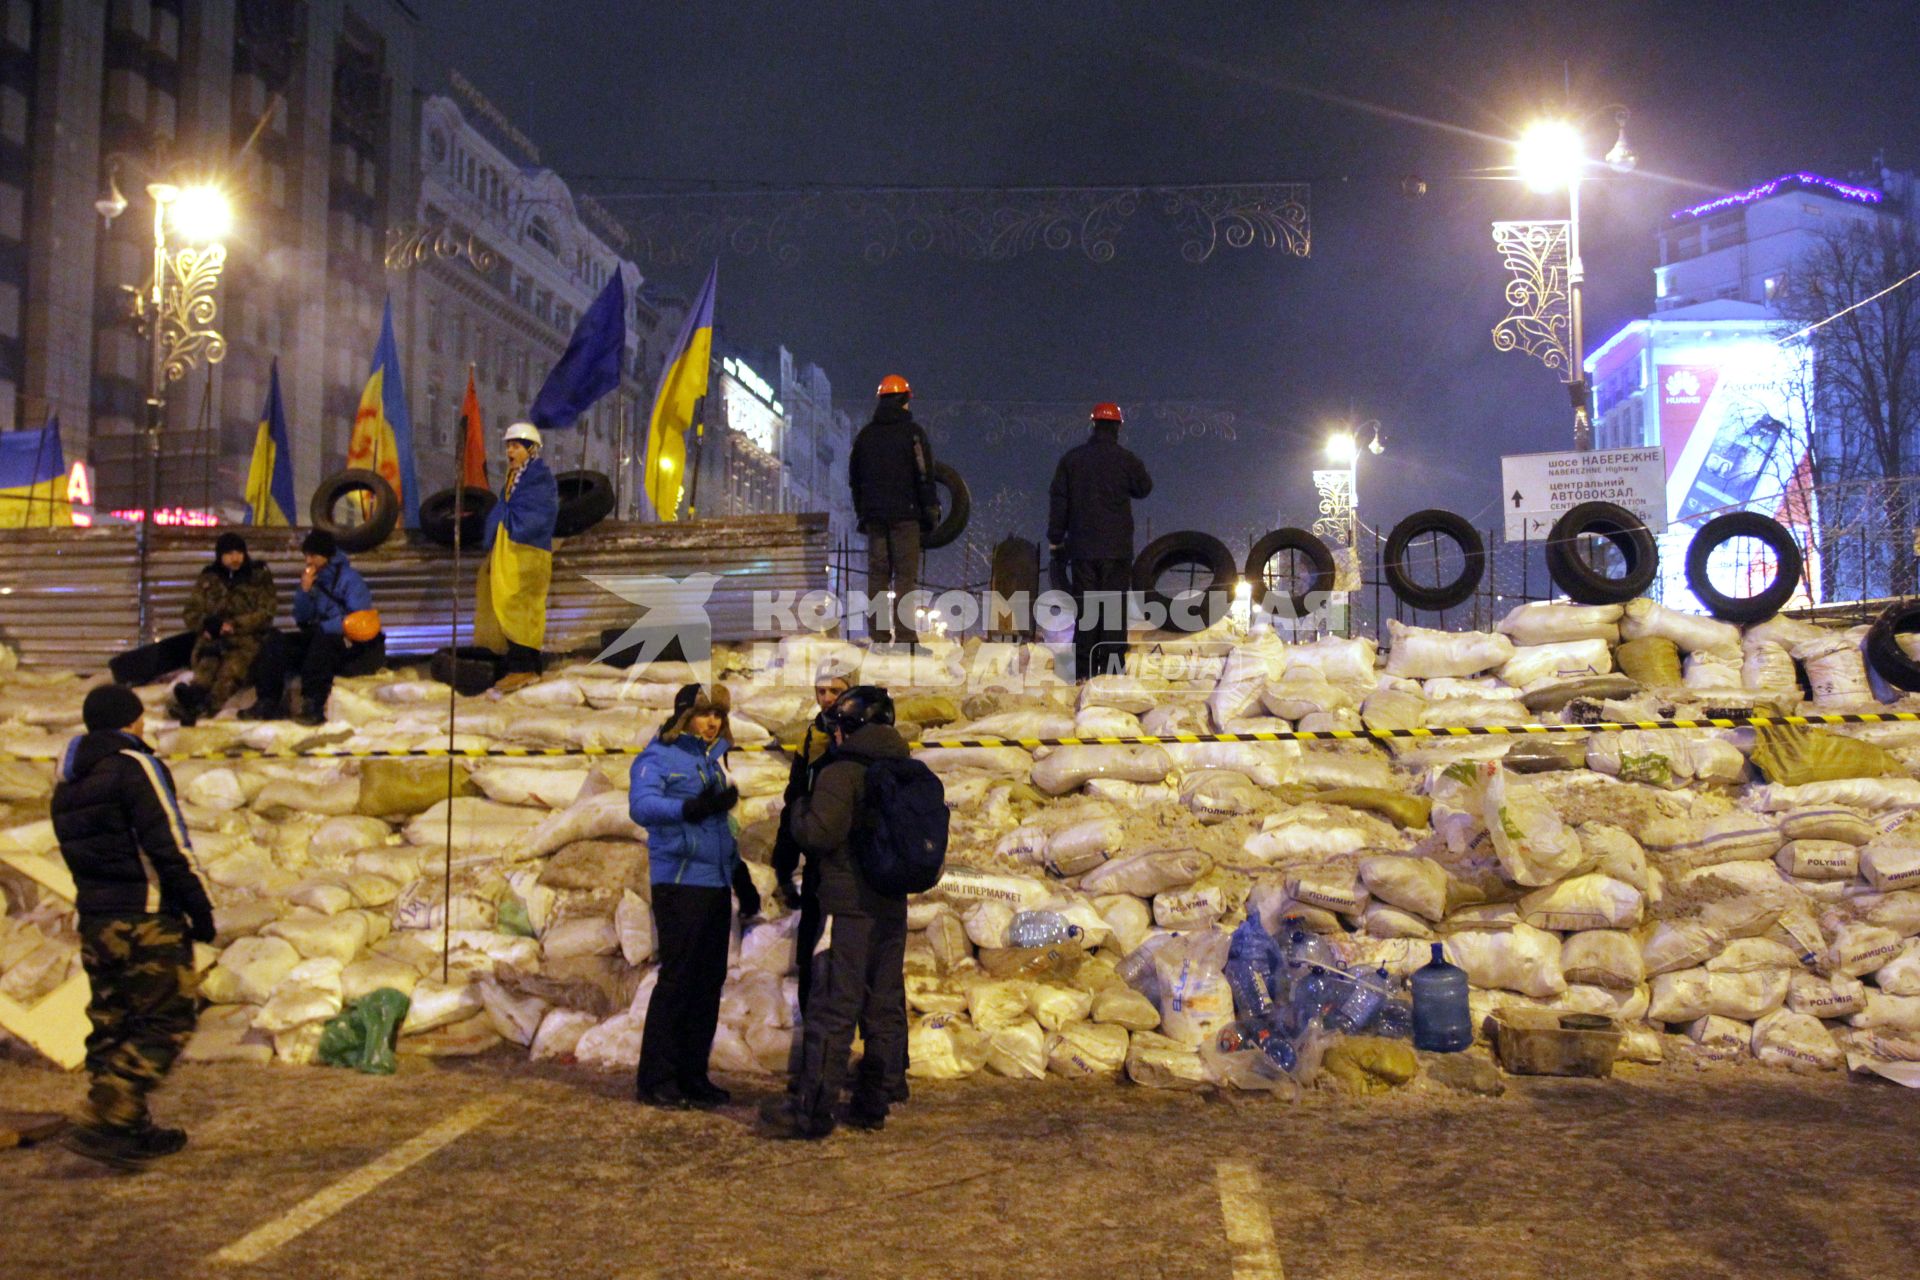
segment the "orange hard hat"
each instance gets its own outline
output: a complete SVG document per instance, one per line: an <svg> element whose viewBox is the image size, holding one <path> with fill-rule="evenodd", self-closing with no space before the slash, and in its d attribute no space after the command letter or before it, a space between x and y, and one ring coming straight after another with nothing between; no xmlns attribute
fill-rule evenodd
<svg viewBox="0 0 1920 1280"><path fill-rule="evenodd" d="M1118 424L1124 422L1122 411L1116 403L1104 402L1095 405L1091 413L1091 420L1096 421L1108 421Z"/></svg>
<svg viewBox="0 0 1920 1280"><path fill-rule="evenodd" d="M357 611L347 614L343 621L343 630L346 640L360 645L369 642L381 633L381 619L377 610L368 609Z"/></svg>
<svg viewBox="0 0 1920 1280"><path fill-rule="evenodd" d="M884 377L879 384L876 394L881 396L892 395L911 395L911 388L906 379L902 376L890 374Z"/></svg>

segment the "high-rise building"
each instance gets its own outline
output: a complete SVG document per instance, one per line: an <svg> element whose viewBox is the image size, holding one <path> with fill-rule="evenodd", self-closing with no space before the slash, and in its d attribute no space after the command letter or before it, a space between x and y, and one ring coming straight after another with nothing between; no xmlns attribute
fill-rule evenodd
<svg viewBox="0 0 1920 1280"><path fill-rule="evenodd" d="M341 462L390 281L382 266L385 234L415 206L413 67L420 20L405 0L4 0L0 22L0 425L35 424L58 412L68 452L95 464L98 506L135 507L144 496L147 351L129 320L127 297L151 272L151 180L217 180L234 199L235 224L215 302L227 357L215 367L203 362L169 388L159 474L161 505L235 506L241 491L272 360L277 358L289 418L296 488L303 495ZM94 205L112 183L128 197L127 212L104 227Z"/></svg>
<svg viewBox="0 0 1920 1280"><path fill-rule="evenodd" d="M420 175L417 217L395 240L394 265L416 277L404 334L421 487L430 492L452 482L459 413L471 365L490 439L489 455L499 460L498 432L525 414L546 375L564 351L575 324L616 271L627 285L627 347L621 387L591 408L577 428L549 433L546 452L556 471L585 467L616 477L622 515L631 510L653 385L684 308L667 310L647 293L638 266L620 255L628 233L590 198L574 194L557 174L541 166L538 149L463 77L452 76L454 96L431 95L421 106Z"/></svg>
<svg viewBox="0 0 1920 1280"><path fill-rule="evenodd" d="M1741 192L1676 210L1659 232L1661 259L1655 270L1655 310L1596 345L1584 363L1595 397L1595 442L1597 449L1661 446L1666 454L1669 519L1687 519L1712 510L1742 506L1777 508L1802 467L1811 430L1811 354L1804 343L1783 342L1793 328L1778 308L1793 273L1827 236L1886 218L1907 216L1914 176L1882 169L1873 180L1841 181L1806 172L1787 174Z"/></svg>

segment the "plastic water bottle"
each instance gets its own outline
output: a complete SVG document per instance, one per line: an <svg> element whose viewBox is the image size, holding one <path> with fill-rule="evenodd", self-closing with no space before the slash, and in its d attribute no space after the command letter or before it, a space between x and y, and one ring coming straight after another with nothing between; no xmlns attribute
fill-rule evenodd
<svg viewBox="0 0 1920 1280"><path fill-rule="evenodd" d="M1241 1017L1265 1023L1272 1013L1273 1003L1265 972L1259 969L1248 959L1229 959L1224 968L1224 975L1233 994L1236 1007Z"/></svg>
<svg viewBox="0 0 1920 1280"><path fill-rule="evenodd" d="M1389 975L1383 967L1375 973L1367 971L1364 967L1357 967L1349 973L1351 985L1339 1006L1327 1019L1329 1029L1346 1034L1354 1034L1366 1029L1379 1012L1388 992Z"/></svg>
<svg viewBox="0 0 1920 1280"><path fill-rule="evenodd" d="M1330 969L1338 967L1338 959L1329 943L1317 935L1311 934L1302 929L1297 929L1291 934L1288 955L1289 962L1297 966L1309 966L1316 965Z"/></svg>
<svg viewBox="0 0 1920 1280"><path fill-rule="evenodd" d="M1014 916L1008 931L1009 945L1018 948L1037 948L1078 941L1084 932L1080 927L1069 923L1060 913L1051 911L1023 911Z"/></svg>
<svg viewBox="0 0 1920 1280"><path fill-rule="evenodd" d="M1258 1049L1277 1072L1284 1074L1292 1072L1297 1064L1297 1054L1291 1042L1274 1028L1251 1019L1244 1019L1223 1029L1216 1038L1216 1046L1224 1054Z"/></svg>
<svg viewBox="0 0 1920 1280"><path fill-rule="evenodd" d="M1445 961L1442 943L1432 944L1432 961L1413 974L1411 981L1413 1037L1415 1048L1435 1052L1456 1052L1470 1047L1473 1040L1467 976L1463 970Z"/></svg>
<svg viewBox="0 0 1920 1280"><path fill-rule="evenodd" d="M1257 916L1251 914L1233 931L1229 946L1229 960L1245 960L1258 972L1263 972L1269 977L1286 963L1286 957L1279 945L1261 924Z"/></svg>
<svg viewBox="0 0 1920 1280"><path fill-rule="evenodd" d="M1413 1030L1411 1003L1403 999L1394 998L1383 1001L1369 1033L1380 1037L1405 1040L1410 1038Z"/></svg>

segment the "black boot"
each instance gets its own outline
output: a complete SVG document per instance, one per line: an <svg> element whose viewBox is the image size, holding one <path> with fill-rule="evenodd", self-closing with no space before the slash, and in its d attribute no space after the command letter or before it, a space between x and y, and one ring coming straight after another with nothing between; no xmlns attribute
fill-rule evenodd
<svg viewBox="0 0 1920 1280"><path fill-rule="evenodd" d="M141 1143L138 1131L118 1128L97 1128L89 1125L75 1124L61 1135L62 1146L76 1155L122 1171L137 1171L144 1168L152 1156Z"/></svg>
<svg viewBox="0 0 1920 1280"><path fill-rule="evenodd" d="M237 714L240 719L251 721L262 721L279 720L288 718L288 712L284 699L258 700L251 706L242 710Z"/></svg>
<svg viewBox="0 0 1920 1280"><path fill-rule="evenodd" d="M171 710L182 727L193 727L204 712L210 691L190 681L183 681L173 686Z"/></svg>
<svg viewBox="0 0 1920 1280"><path fill-rule="evenodd" d="M296 724L307 727L317 727L326 724L325 708L319 703L309 699L303 701L301 711L292 718Z"/></svg>
<svg viewBox="0 0 1920 1280"><path fill-rule="evenodd" d="M696 1109L709 1110L725 1106L731 1102L732 1096L729 1091L714 1084L709 1079L680 1084L680 1092L689 1104Z"/></svg>
<svg viewBox="0 0 1920 1280"><path fill-rule="evenodd" d="M769 1137L780 1140L820 1140L830 1136L836 1126L830 1112L825 1113L805 1106L799 1098L785 1095L768 1100L760 1109L760 1118Z"/></svg>
<svg viewBox="0 0 1920 1280"><path fill-rule="evenodd" d="M149 1157L159 1157L177 1153L187 1145L188 1135L183 1129L160 1127L149 1124L136 1132L135 1139L142 1151Z"/></svg>

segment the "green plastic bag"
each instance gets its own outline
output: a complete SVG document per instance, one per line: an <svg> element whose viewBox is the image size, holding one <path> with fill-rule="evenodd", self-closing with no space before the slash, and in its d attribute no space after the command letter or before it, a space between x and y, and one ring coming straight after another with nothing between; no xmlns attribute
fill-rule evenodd
<svg viewBox="0 0 1920 1280"><path fill-rule="evenodd" d="M397 1070L396 1043L400 1027L410 1009L410 998L394 988L380 988L353 1002L324 1025L317 1052L318 1061L327 1065L349 1067L368 1074L393 1074Z"/></svg>
<svg viewBox="0 0 1920 1280"><path fill-rule="evenodd" d="M499 932L525 937L534 937L535 933L525 903L516 896L509 895L501 900L497 909L496 926Z"/></svg>

